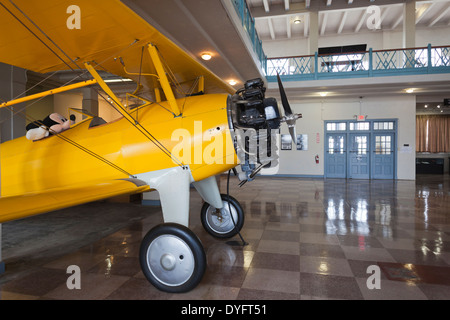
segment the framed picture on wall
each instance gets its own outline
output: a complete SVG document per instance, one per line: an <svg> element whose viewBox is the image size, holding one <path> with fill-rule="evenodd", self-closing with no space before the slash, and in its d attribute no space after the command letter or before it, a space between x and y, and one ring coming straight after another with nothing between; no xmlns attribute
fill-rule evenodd
<svg viewBox="0 0 450 320"><path fill-rule="evenodd" d="M308 135L306 134L300 134L298 135L297 136L297 140L296 149L301 151L305 151L308 150Z"/></svg>
<svg viewBox="0 0 450 320"><path fill-rule="evenodd" d="M292 150L292 139L290 135L288 134L282 134L281 137L281 150Z"/></svg>

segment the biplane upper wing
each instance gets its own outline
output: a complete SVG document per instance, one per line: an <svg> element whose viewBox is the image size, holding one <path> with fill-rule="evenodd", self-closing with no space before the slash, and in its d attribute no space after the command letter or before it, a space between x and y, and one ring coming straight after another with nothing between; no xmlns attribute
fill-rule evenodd
<svg viewBox="0 0 450 320"><path fill-rule="evenodd" d="M46 73L61 70L75 70L84 69L84 62L90 62L97 70L105 70L113 74L138 81L154 96L154 89L160 85L150 56L144 48L150 44L156 47L166 68L166 72L173 76L171 84L176 80L184 94L189 93L196 79L202 76L204 81L204 92L209 93L217 93L221 92L234 93L234 89L189 54L185 52L125 5L118 0L41 0L37 1L21 0L0 0L0 62L42 73Z"/></svg>
<svg viewBox="0 0 450 320"><path fill-rule="evenodd" d="M81 204L104 199L121 195L125 195L139 193L149 191L150 187L141 181L134 179L120 179L106 182L52 189L39 193L26 194L17 196L4 197L0 198L0 223L2 223L20 218L60 209Z"/></svg>

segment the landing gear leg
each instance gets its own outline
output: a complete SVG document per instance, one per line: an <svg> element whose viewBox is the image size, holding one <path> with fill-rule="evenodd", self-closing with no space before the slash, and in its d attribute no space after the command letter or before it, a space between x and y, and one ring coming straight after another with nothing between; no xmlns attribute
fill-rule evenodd
<svg viewBox="0 0 450 320"><path fill-rule="evenodd" d="M194 233L188 228L189 222L190 171L186 168L175 167L158 171L144 173L136 176L160 192L159 193L163 213L164 223L155 227L148 232L141 243L140 254L140 260L141 268L148 281L160 290L171 293L177 293L186 292L196 287L203 277L206 267L206 254L200 241Z"/></svg>

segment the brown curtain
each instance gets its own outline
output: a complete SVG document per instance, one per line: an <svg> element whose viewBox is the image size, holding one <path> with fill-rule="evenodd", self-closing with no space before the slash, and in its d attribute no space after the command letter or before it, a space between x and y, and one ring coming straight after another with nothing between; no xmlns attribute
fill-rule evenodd
<svg viewBox="0 0 450 320"><path fill-rule="evenodd" d="M416 118L416 152L428 152L433 153L446 152L450 152L450 116L418 115Z"/></svg>

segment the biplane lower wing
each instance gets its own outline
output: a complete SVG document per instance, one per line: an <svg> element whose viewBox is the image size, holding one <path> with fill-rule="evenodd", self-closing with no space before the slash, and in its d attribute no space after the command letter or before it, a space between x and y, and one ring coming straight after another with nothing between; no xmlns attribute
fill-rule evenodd
<svg viewBox="0 0 450 320"><path fill-rule="evenodd" d="M60 209L117 196L123 195L140 193L150 191L150 186L137 179L121 179L87 185L81 185L48 190L44 192L7 197L0 198L0 223L22 218L38 214Z"/></svg>

